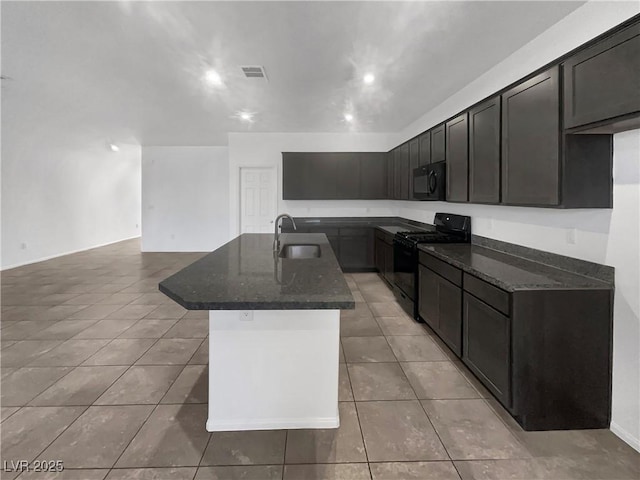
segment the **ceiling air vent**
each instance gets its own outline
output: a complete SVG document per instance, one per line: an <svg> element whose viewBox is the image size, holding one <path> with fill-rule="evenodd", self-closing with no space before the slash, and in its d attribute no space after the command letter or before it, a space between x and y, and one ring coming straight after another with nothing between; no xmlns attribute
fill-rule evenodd
<svg viewBox="0 0 640 480"><path fill-rule="evenodd" d="M246 78L252 78L268 80L264 68L261 66L240 66Z"/></svg>

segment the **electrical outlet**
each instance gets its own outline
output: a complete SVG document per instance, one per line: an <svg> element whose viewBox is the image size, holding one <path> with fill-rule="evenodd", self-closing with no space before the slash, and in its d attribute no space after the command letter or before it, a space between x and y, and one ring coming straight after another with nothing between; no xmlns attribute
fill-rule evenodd
<svg viewBox="0 0 640 480"><path fill-rule="evenodd" d="M576 243L576 229L570 229L568 230L567 231L567 235L566 240L567 238L567 243L573 245Z"/></svg>
<svg viewBox="0 0 640 480"><path fill-rule="evenodd" d="M23 250L27 249L27 244L25 243L21 243L20 246L21 249Z"/></svg>
<svg viewBox="0 0 640 480"><path fill-rule="evenodd" d="M240 311L239 314L240 320L245 321L252 321L253 319L253 311Z"/></svg>
<svg viewBox="0 0 640 480"><path fill-rule="evenodd" d="M488 231L489 230L493 230L493 219L491 218L489 218L487 224Z"/></svg>

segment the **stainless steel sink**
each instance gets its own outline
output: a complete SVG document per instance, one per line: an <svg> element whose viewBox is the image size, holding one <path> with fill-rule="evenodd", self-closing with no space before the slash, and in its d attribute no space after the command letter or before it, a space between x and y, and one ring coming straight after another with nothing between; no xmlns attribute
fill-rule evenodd
<svg viewBox="0 0 640 480"><path fill-rule="evenodd" d="M284 244L279 253L280 258L298 259L319 258L321 255L321 250L319 245L315 244Z"/></svg>

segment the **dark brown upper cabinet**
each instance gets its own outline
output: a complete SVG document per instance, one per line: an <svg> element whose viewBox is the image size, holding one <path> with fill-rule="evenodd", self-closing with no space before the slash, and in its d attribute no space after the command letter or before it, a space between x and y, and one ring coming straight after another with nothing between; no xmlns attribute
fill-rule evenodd
<svg viewBox="0 0 640 480"><path fill-rule="evenodd" d="M427 131L422 134L418 137L419 147L419 159L418 166L423 166L427 165L431 163L431 131Z"/></svg>
<svg viewBox="0 0 640 480"><path fill-rule="evenodd" d="M564 128L569 129L606 121L609 127L598 131L611 133L628 129L637 128L640 123L640 23L636 23L588 48L581 51L563 63L564 85ZM612 123L611 119L616 118L621 121Z"/></svg>
<svg viewBox="0 0 640 480"><path fill-rule="evenodd" d="M409 143L405 143L396 149L395 160L395 192L394 199L408 200L410 195L409 184L409 170L410 166L409 147Z"/></svg>
<svg viewBox="0 0 640 480"><path fill-rule="evenodd" d="M335 175L334 179L336 186L335 199L357 199L361 198L361 189L360 185L361 175L364 171L364 166L361 170L361 159L359 154L355 153L336 153L331 155L331 160L335 162Z"/></svg>
<svg viewBox="0 0 640 480"><path fill-rule="evenodd" d="M500 97L497 96L472 109L469 113L469 202L495 204L500 203L500 152L501 148L500 135L500 114L501 104Z"/></svg>
<svg viewBox="0 0 640 480"><path fill-rule="evenodd" d="M392 150L386 154L387 170L386 178L387 186L386 190L387 198L391 199L395 199L394 192L394 179L395 181L394 174L395 171L394 166L394 160L395 150Z"/></svg>
<svg viewBox="0 0 640 480"><path fill-rule="evenodd" d="M419 138L415 138L409 142L409 146L410 168L410 172L413 172L413 169L418 168L420 164Z"/></svg>
<svg viewBox="0 0 640 480"><path fill-rule="evenodd" d="M383 199L388 198L387 184L387 154L379 152L283 152L283 200L290 200L373 199Z"/></svg>
<svg viewBox="0 0 640 480"><path fill-rule="evenodd" d="M446 150L447 172L446 178L447 188L447 201L460 202L464 202L468 201L468 124L467 115L466 113L457 117L446 123Z"/></svg>
<svg viewBox="0 0 640 480"><path fill-rule="evenodd" d="M415 138L409 142L409 169L408 173L409 191L409 198L412 199L414 198L413 191L413 173L414 169L418 168L420 164L419 138Z"/></svg>
<svg viewBox="0 0 640 480"><path fill-rule="evenodd" d="M558 67L554 67L504 92L502 98L502 202L511 205L553 206L559 204L560 172L560 135L559 124L560 96L558 80Z"/></svg>
<svg viewBox="0 0 640 480"><path fill-rule="evenodd" d="M350 172L345 172L345 175L349 175L359 180L359 199L384 199L388 198L387 191L387 155L384 153L374 152L361 156L358 168L359 176L356 176L356 171Z"/></svg>
<svg viewBox="0 0 640 480"><path fill-rule="evenodd" d="M558 80L560 67L556 66L506 91L502 97L502 203L510 205L574 208L611 208L613 187L612 172L612 134L562 134L560 127L560 94Z"/></svg>
<svg viewBox="0 0 640 480"><path fill-rule="evenodd" d="M394 183L393 194L392 199L401 199L402 191L402 187L401 186L402 182L401 165L401 147L396 147L393 151L393 173Z"/></svg>
<svg viewBox="0 0 640 480"><path fill-rule="evenodd" d="M442 161L446 160L445 153L445 125L441 124L431 130L431 163Z"/></svg>

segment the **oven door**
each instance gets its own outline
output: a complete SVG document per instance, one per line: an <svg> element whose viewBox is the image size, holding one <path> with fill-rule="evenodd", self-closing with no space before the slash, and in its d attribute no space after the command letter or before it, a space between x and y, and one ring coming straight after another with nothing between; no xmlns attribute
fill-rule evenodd
<svg viewBox="0 0 640 480"><path fill-rule="evenodd" d="M412 246L406 245L400 241L394 239L393 247L394 249L394 284L400 289L413 301L414 299L415 279L416 257L416 253Z"/></svg>

